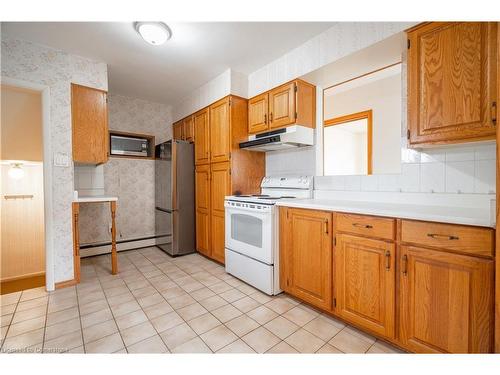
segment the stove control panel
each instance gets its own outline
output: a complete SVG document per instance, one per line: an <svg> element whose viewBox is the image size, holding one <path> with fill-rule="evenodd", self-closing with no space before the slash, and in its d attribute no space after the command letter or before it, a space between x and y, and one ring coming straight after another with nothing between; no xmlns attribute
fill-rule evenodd
<svg viewBox="0 0 500 375"><path fill-rule="evenodd" d="M283 188L308 189L312 189L313 180L313 176L290 176L288 177L264 177L261 183L261 188Z"/></svg>
<svg viewBox="0 0 500 375"><path fill-rule="evenodd" d="M273 209L273 205L267 204L258 204L250 202L241 202L229 200L225 200L224 206L230 208L249 210L253 210L261 212L271 212Z"/></svg>

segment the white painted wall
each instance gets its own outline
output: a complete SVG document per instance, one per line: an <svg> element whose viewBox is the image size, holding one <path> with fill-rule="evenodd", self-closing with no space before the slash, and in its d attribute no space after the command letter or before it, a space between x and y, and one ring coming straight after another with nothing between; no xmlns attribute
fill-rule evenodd
<svg viewBox="0 0 500 375"><path fill-rule="evenodd" d="M381 174L400 173L401 169L400 155L401 151L401 87L401 74L397 73L388 77L340 91L335 88L325 91L324 104L324 115L326 120L371 109L373 117L372 136L372 174ZM325 171L325 175L331 174Z"/></svg>
<svg viewBox="0 0 500 375"><path fill-rule="evenodd" d="M367 155L367 119L356 120L357 126L363 126L365 131L361 132L354 132L344 128L343 124L327 127L324 132L324 163L325 175L336 175L367 174L367 166L368 162Z"/></svg>

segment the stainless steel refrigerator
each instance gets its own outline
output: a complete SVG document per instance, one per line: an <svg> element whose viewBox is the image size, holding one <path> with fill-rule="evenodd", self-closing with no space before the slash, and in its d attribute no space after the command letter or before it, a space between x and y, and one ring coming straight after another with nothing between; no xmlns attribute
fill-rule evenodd
<svg viewBox="0 0 500 375"><path fill-rule="evenodd" d="M164 251L173 256L191 253L195 251L195 222L194 169L194 145L187 142L172 140L155 146L155 215L156 245Z"/></svg>

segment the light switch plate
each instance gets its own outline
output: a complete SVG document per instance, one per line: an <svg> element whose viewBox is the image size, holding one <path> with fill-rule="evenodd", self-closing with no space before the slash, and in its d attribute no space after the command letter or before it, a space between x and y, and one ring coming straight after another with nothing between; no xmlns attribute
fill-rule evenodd
<svg viewBox="0 0 500 375"><path fill-rule="evenodd" d="M69 167L70 162L69 157L67 154L63 153L55 153L54 156L54 166L61 167Z"/></svg>

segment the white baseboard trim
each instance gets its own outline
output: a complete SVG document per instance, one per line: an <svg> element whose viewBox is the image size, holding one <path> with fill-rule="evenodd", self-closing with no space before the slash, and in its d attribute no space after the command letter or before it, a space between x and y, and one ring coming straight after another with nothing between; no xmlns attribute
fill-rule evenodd
<svg viewBox="0 0 500 375"><path fill-rule="evenodd" d="M156 238L151 238L153 239L138 240L127 242L120 243L116 245L117 249L117 252L139 248L152 246L156 246ZM98 255L107 254L111 253L111 245L104 245L101 246L83 249L80 250L80 254L81 258Z"/></svg>

